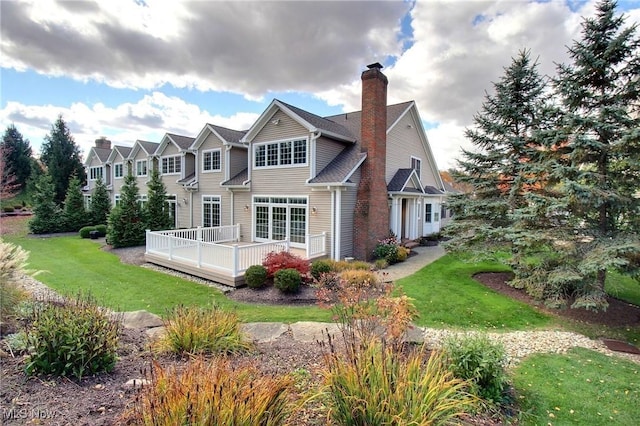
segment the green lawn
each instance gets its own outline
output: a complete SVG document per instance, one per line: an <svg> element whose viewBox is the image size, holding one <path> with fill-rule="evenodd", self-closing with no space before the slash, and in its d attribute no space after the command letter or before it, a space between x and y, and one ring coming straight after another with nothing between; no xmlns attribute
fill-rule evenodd
<svg viewBox="0 0 640 426"><path fill-rule="evenodd" d="M521 408L522 424L527 425L637 425L640 418L640 365L586 349L576 348L565 354L541 354L530 356L517 367L513 376L514 385L518 394L518 402Z"/></svg>

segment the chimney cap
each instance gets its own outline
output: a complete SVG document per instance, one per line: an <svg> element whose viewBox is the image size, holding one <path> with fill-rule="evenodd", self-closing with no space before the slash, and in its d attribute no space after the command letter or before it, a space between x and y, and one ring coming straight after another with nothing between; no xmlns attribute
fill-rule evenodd
<svg viewBox="0 0 640 426"><path fill-rule="evenodd" d="M368 69L381 69L384 67L378 62L368 65L367 66Z"/></svg>

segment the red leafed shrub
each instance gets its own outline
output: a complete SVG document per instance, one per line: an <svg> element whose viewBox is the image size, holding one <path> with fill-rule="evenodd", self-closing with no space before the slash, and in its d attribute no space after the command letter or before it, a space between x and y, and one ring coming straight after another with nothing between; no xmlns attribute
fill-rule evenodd
<svg viewBox="0 0 640 426"><path fill-rule="evenodd" d="M308 280L310 276L310 265L309 261L285 251L279 252L271 252L267 254L262 264L267 270L268 275L271 279L277 271L284 269L294 269L298 271L303 279L304 280Z"/></svg>

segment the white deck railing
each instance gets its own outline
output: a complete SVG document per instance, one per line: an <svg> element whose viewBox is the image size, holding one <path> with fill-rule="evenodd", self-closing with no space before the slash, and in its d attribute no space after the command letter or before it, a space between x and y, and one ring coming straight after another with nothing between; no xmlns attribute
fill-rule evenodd
<svg viewBox="0 0 640 426"><path fill-rule="evenodd" d="M290 242L286 240L243 245L237 244L227 244L239 241L240 225L212 228L201 228L161 231L146 231L146 253L160 256L168 260L176 260L200 268L209 268L223 272L233 277L237 277L243 274L252 265L261 264L268 252L290 251ZM326 233L308 236L306 247L307 259L326 255Z"/></svg>

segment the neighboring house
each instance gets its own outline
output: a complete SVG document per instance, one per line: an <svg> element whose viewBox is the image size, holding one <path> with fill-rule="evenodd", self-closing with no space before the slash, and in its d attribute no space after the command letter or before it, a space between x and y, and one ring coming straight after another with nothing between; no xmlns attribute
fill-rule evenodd
<svg viewBox="0 0 640 426"><path fill-rule="evenodd" d="M91 148L85 160L84 165L87 177L87 184L83 189L83 194L85 207L89 206L92 193L97 180L101 179L109 189L112 183L111 176L111 171L108 160L112 153L111 142L107 139L102 137L95 140L95 146Z"/></svg>
<svg viewBox="0 0 640 426"><path fill-rule="evenodd" d="M177 228L211 227L240 224L240 242L264 242L288 239L292 247L304 248L310 235L326 234L326 254L333 259L350 257L369 260L378 241L388 237L391 231L401 239L413 240L439 231L444 221L440 214L447 195L414 101L387 106L387 79L380 64L372 64L362 74L362 111L322 117L275 99L247 131L236 131L207 123L195 138L167 133L155 148L137 140L128 157L135 175L142 177L139 164L147 160L147 169L159 167L174 213ZM92 148L85 164L88 169L101 163L98 148ZM114 153L111 168L120 157Z"/></svg>

